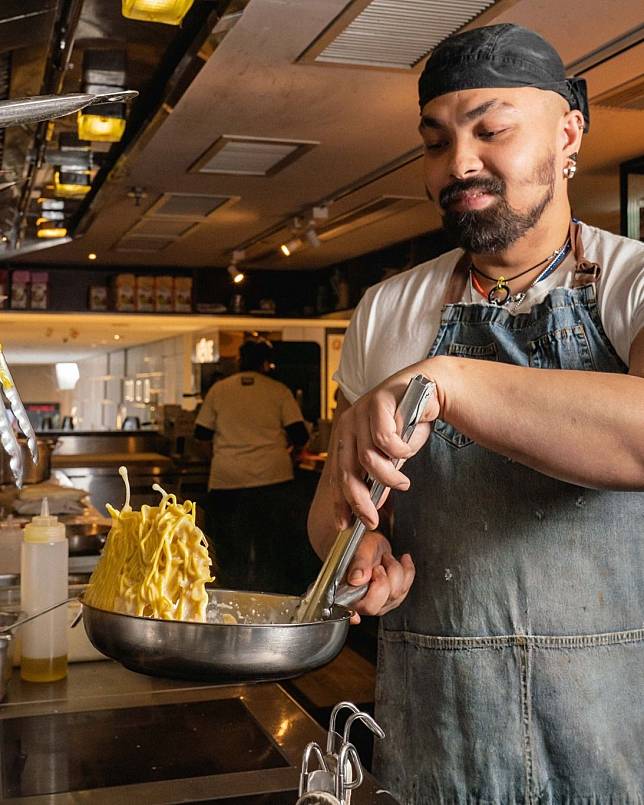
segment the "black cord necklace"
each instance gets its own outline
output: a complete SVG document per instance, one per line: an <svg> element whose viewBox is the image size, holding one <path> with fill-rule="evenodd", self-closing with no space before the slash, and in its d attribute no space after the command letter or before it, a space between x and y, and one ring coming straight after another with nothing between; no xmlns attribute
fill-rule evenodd
<svg viewBox="0 0 644 805"><path fill-rule="evenodd" d="M497 284L488 292L488 302L501 306L503 305L510 299L511 291L508 283L513 281L529 273L540 266L544 263L551 261L544 271L540 274L532 284L534 285L550 273L553 268L558 264L559 259L567 250L569 239L567 238L563 245L538 263L511 277L507 278L501 275L497 278L488 275L476 267L472 261L470 264L470 272L473 272Z"/></svg>

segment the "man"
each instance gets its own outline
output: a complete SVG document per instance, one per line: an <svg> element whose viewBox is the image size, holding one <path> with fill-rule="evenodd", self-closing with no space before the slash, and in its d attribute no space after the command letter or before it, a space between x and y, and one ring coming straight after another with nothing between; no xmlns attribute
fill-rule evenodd
<svg viewBox="0 0 644 805"><path fill-rule="evenodd" d="M375 530L364 537L347 575L351 584L371 583L357 613L387 614L381 624L376 714L388 737L377 750L375 773L405 803L641 802L644 791L644 494L644 249L640 244L571 220L567 184L573 179L588 112L583 81L565 78L562 62L551 46L531 31L509 24L468 31L444 41L429 58L419 84L426 187L462 247L368 290L347 333L337 378L342 391L329 459L308 519L311 542L322 557L354 512L373 530L379 521L363 479L367 473L396 490L392 543ZM435 382L435 393L409 446L396 435L393 412L410 378L420 372ZM391 463L405 459L404 474Z"/></svg>
<svg viewBox="0 0 644 805"><path fill-rule="evenodd" d="M308 440L308 433L299 408L289 389L267 375L273 368L272 347L268 341L250 341L243 343L239 352L239 372L214 384L207 394L196 420L195 437L213 442L213 453L206 506L206 530L217 558L217 582L223 587L283 593L288 583L288 564L283 557L289 555L289 541L298 539L287 515L291 504L293 469L288 446L303 446Z"/></svg>

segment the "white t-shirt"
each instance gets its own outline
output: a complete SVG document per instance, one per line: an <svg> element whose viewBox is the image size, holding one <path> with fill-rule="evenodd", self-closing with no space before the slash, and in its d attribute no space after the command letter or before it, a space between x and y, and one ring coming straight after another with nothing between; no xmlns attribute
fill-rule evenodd
<svg viewBox="0 0 644 805"><path fill-rule="evenodd" d="M346 333L339 367L334 376L347 400L351 403L385 379L403 368L426 358L438 332L443 303L451 273L464 251L455 249L368 289L356 310ZM583 224L579 224L585 259L600 264L601 273L597 283L598 309L603 328L620 358L628 365L630 348L635 338L644 325L644 245L635 240L626 238ZM574 279L574 261L567 261L549 277L528 291L524 300L513 312L523 313L542 300L554 287L571 287ZM468 283L461 302L465 304L489 304Z"/></svg>
<svg viewBox="0 0 644 805"><path fill-rule="evenodd" d="M214 431L212 459L209 482L209 489L230 489L264 486L294 479L292 464L287 448L287 440L284 428L302 420L302 414L288 387L258 372L242 372L215 383L208 392L195 423Z"/></svg>

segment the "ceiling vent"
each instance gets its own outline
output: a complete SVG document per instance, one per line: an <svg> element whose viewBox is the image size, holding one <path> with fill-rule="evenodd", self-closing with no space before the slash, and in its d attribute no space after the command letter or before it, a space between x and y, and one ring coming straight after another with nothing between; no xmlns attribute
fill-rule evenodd
<svg viewBox="0 0 644 805"><path fill-rule="evenodd" d="M592 104L607 107L635 110L644 110L644 76L640 76L628 82L622 84L592 99Z"/></svg>
<svg viewBox="0 0 644 805"><path fill-rule="evenodd" d="M464 26L494 4L494 0L407 0L372 0L366 4L361 0L356 0L321 34L299 59L308 62L401 69L412 69L422 61L438 43Z"/></svg>
<svg viewBox="0 0 644 805"><path fill-rule="evenodd" d="M427 203L427 199L418 197L386 196L381 196L369 202L345 213L335 217L325 225L317 228L317 235L321 241L327 241L347 234L361 227L372 224L387 217L403 212L419 205Z"/></svg>
<svg viewBox="0 0 644 805"><path fill-rule="evenodd" d="M190 172L197 173L269 177L283 169L319 143L312 141L298 141L224 135L214 142L190 168Z"/></svg>
<svg viewBox="0 0 644 805"><path fill-rule="evenodd" d="M163 250L175 242L176 238L170 237L152 237L126 234L113 248L113 251L122 252L158 252Z"/></svg>
<svg viewBox="0 0 644 805"><path fill-rule="evenodd" d="M169 219L164 216L157 217L145 217L138 222L127 232L127 236L135 234L139 236L152 237L178 238L188 233L196 224L191 220L184 218Z"/></svg>
<svg viewBox="0 0 644 805"><path fill-rule="evenodd" d="M146 217L148 216L189 219L193 221L203 221L216 211L239 200L240 197L202 194L176 193L163 193L146 212Z"/></svg>

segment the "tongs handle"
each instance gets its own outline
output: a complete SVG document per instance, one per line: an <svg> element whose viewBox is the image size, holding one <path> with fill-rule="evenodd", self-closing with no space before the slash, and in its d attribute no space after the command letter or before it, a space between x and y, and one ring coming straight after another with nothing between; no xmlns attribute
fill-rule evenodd
<svg viewBox="0 0 644 805"><path fill-rule="evenodd" d="M357 517L353 525L339 533L313 586L304 598L297 611L295 619L299 622L308 622L327 615L335 600L336 592L367 527ZM427 401L435 391L435 384L423 375L419 374L411 379L396 410L395 416L402 441L408 442L425 408ZM377 506L386 488L383 483L371 480L370 499Z"/></svg>

